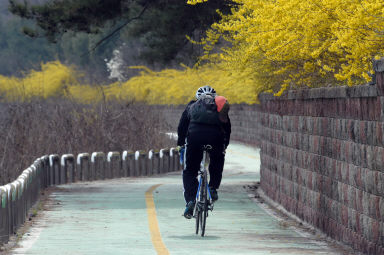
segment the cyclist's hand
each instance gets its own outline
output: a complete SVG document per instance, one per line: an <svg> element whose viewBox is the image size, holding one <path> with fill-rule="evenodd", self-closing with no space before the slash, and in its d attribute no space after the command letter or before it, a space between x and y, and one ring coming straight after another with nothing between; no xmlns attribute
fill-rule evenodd
<svg viewBox="0 0 384 255"><path fill-rule="evenodd" d="M226 144L224 144L223 156L224 155L226 155L226 150L228 145Z"/></svg>

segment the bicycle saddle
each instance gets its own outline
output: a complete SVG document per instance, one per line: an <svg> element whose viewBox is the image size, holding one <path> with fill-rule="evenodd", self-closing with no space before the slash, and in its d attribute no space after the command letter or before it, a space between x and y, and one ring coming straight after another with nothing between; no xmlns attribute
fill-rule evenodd
<svg viewBox="0 0 384 255"><path fill-rule="evenodd" d="M212 146L208 144L207 145L203 145L203 149L206 150L211 150L212 148Z"/></svg>

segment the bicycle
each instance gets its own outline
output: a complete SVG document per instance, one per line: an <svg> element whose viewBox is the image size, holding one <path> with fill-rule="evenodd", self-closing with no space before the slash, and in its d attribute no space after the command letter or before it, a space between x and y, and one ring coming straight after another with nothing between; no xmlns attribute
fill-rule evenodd
<svg viewBox="0 0 384 255"><path fill-rule="evenodd" d="M203 145L203 158L200 165L198 190L197 190L195 206L193 216L196 220L196 236L199 232L199 226L202 238L205 234L206 220L208 216L208 210L213 211L213 202L208 184L208 173L207 168L209 164L209 155L207 152L212 149L212 145Z"/></svg>

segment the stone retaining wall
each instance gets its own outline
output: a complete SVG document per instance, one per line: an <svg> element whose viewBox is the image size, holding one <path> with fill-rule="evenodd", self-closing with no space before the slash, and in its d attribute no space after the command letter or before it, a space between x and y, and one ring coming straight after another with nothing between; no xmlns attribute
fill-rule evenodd
<svg viewBox="0 0 384 255"><path fill-rule="evenodd" d="M302 219L321 230L332 238L347 244L360 251L370 254L384 254L384 139L384 122L383 107L384 97L380 96L376 87L367 85L356 87L326 88L301 91L291 91L280 98L273 98L268 95L261 95L262 112L260 121L263 128L261 139L261 187L268 196Z"/></svg>

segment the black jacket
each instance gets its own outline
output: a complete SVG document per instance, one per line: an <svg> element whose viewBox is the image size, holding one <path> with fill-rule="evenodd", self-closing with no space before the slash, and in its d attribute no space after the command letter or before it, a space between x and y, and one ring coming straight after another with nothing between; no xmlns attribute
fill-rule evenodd
<svg viewBox="0 0 384 255"><path fill-rule="evenodd" d="M223 138L223 141L226 147L228 146L230 138L231 130L231 123L228 115L228 122L224 123L220 126L214 125L209 125L194 123L190 123L189 110L192 104L197 101L193 101L189 102L181 116L178 127L178 137L177 146L183 146L188 135L188 133L194 132L198 132L202 134L207 134L213 132L220 134Z"/></svg>

